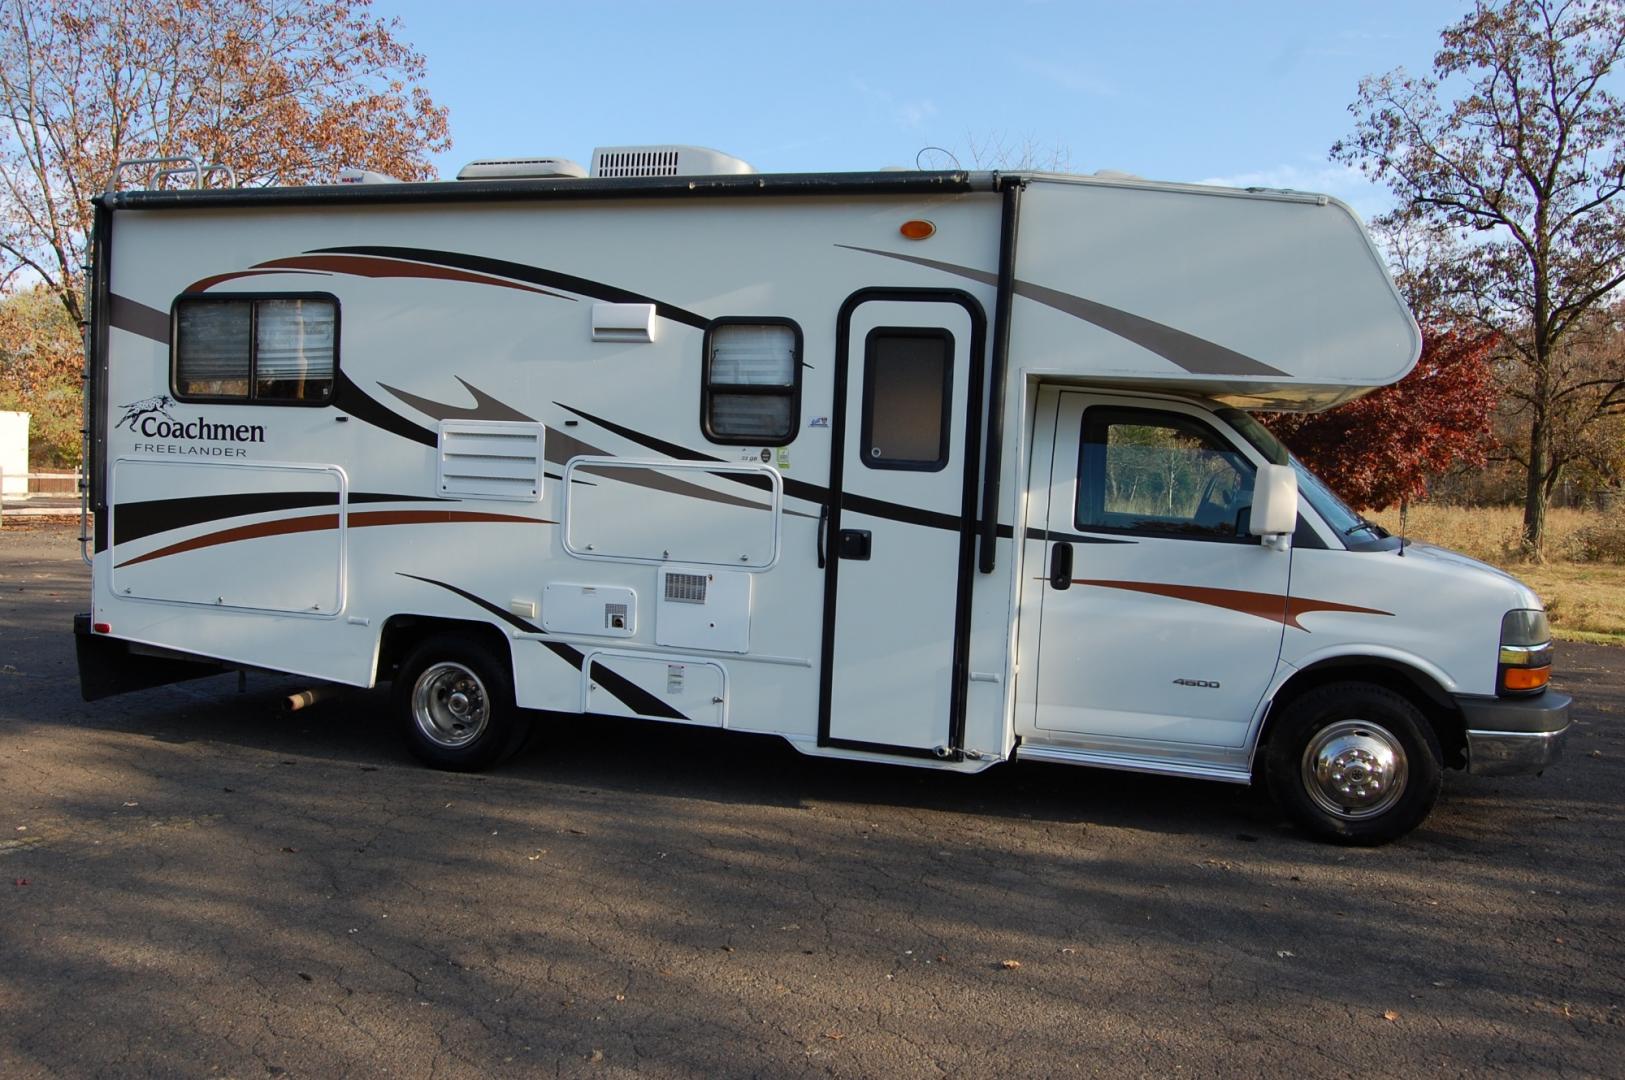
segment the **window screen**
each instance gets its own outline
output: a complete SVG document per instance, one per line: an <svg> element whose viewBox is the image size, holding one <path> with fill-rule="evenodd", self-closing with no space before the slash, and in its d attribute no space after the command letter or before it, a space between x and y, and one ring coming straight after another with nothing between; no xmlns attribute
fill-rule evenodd
<svg viewBox="0 0 1625 1080"><path fill-rule="evenodd" d="M701 426L711 442L782 445L792 440L797 429L801 341L799 329L787 320L761 321L718 320L707 333Z"/></svg>
<svg viewBox="0 0 1625 1080"><path fill-rule="evenodd" d="M869 468L938 471L947 464L952 370L953 338L946 330L876 329L869 334L866 349L862 427L862 460Z"/></svg>
<svg viewBox="0 0 1625 1080"><path fill-rule="evenodd" d="M1223 539L1246 536L1254 469L1243 455L1193 418L1147 410L1096 408L1085 412L1080 451L1080 476L1075 524L1081 529Z"/></svg>
<svg viewBox="0 0 1625 1080"><path fill-rule="evenodd" d="M337 302L330 297L192 298L176 302L174 325L173 384L177 398L266 403L323 404L331 399L336 369L337 335Z"/></svg>

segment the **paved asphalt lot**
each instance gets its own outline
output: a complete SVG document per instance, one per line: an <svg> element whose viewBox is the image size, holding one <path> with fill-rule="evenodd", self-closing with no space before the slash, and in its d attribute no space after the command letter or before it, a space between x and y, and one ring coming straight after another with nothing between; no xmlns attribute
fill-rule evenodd
<svg viewBox="0 0 1625 1080"><path fill-rule="evenodd" d="M296 683L223 677L86 705L78 699L69 628L88 586L68 529L5 526L0 551L0 1076L860 1076L1621 1074L1625 1069L1625 650L1563 646L1559 682L1578 696L1580 725L1564 762L1539 779L1475 780L1449 773L1439 811L1410 839L1377 851L1316 845L1294 834L1259 794L1229 787L1037 765L1002 767L975 778L804 759L776 741L624 723L545 733L507 767L476 777L427 772L406 758L378 694L355 693L285 717L276 704Z"/></svg>

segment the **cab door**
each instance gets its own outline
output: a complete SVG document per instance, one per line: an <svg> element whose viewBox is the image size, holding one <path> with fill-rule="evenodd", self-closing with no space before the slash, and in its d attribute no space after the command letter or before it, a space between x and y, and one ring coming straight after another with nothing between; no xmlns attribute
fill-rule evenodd
<svg viewBox="0 0 1625 1080"><path fill-rule="evenodd" d="M1249 505L1257 461L1200 408L1171 402L1040 388L1029 487L1029 527L1022 597L1022 668L1018 684L1018 726L1035 739L1151 753L1155 743L1240 748L1278 662L1286 616L1291 552L1273 550L1248 534Z"/></svg>

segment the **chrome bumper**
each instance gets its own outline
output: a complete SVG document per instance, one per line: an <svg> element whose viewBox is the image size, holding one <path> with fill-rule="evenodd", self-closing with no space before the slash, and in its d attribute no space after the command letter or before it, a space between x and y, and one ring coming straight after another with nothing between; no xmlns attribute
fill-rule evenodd
<svg viewBox="0 0 1625 1080"><path fill-rule="evenodd" d="M1501 776L1535 774L1557 761L1572 725L1569 717L1570 697L1547 690L1534 698L1512 699L1458 699L1467 723L1468 772L1480 776Z"/></svg>

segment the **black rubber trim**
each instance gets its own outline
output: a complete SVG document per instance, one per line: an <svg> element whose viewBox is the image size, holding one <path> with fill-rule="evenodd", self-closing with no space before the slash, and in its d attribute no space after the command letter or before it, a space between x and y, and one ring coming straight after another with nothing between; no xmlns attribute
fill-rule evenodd
<svg viewBox="0 0 1625 1080"><path fill-rule="evenodd" d="M90 383L82 389L89 397L89 461L85 462L90 488L89 504L94 517L94 552L107 550L109 539L106 510L107 473L107 398L110 327L113 311L110 284L110 263L112 251L112 214L98 203L93 213L91 287L90 291L91 355L87 374Z"/></svg>
<svg viewBox="0 0 1625 1080"><path fill-rule="evenodd" d="M589 675L606 690L639 716L689 721L688 716L596 660ZM398 571L397 575L443 588L473 603L515 628L527 633L545 635L546 631L540 626L480 597L473 593L442 581ZM538 642L580 671L586 656L579 650L565 643L545 640Z"/></svg>
<svg viewBox="0 0 1625 1080"><path fill-rule="evenodd" d="M1501 698L1457 695L1454 700L1461 710L1467 730L1520 733L1546 733L1560 731L1569 725L1572 697L1549 689L1535 696L1523 698Z"/></svg>
<svg viewBox="0 0 1625 1080"><path fill-rule="evenodd" d="M951 647L950 704L945 743L951 750L949 760L961 760L969 675L968 659L971 624L971 588L975 565L975 499L981 432L986 326L986 315L976 298L961 290L875 287L857 291L845 299L838 314L830 450L830 483L822 495L829 509L828 534L839 535L843 510L950 529L960 534L956 576L955 615ZM853 312L864 303L879 301L955 304L966 312L973 326L968 349L966 424L963 439L965 451L959 515L904 507L842 492L848 387L851 357L850 323ZM937 757L933 750L835 740L830 733L833 692L836 614L840 558L826 561L821 637L817 745L907 756ZM908 518L895 516L902 510Z"/></svg>
<svg viewBox="0 0 1625 1080"><path fill-rule="evenodd" d="M170 210L327 205L374 206L476 202L577 201L671 198L888 195L935 195L993 189L992 174L958 171L759 174L638 178L558 178L361 185L340 184L318 186L114 192L95 196L94 205L111 209Z"/></svg>
<svg viewBox="0 0 1625 1080"><path fill-rule="evenodd" d="M1002 198L1000 245L991 368L989 380L986 456L983 472L983 494L981 507L979 569L985 575L995 570L998 508L1002 465L1003 419L1014 291L1021 194L1026 180L1013 177L1001 178Z"/></svg>
<svg viewBox="0 0 1625 1080"><path fill-rule="evenodd" d="M932 749L876 743L855 740L830 738L820 740L819 746L844 750L866 752L896 757L938 759L938 755Z"/></svg>

